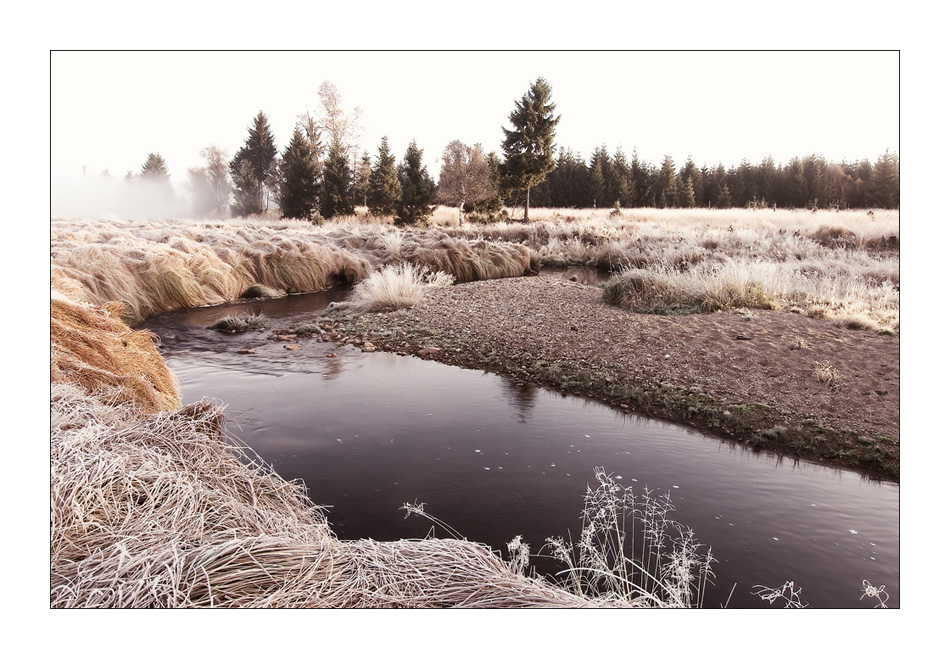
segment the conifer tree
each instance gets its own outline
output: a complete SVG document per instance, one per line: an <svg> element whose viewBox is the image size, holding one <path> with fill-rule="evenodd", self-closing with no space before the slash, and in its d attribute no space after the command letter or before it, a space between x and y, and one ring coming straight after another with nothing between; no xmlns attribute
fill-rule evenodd
<svg viewBox="0 0 950 659"><path fill-rule="evenodd" d="M873 168L871 175L871 182L872 186L871 199L878 207L888 209L899 208L900 196L899 167L899 157L895 154L891 154L889 150L879 157Z"/></svg>
<svg viewBox="0 0 950 659"><path fill-rule="evenodd" d="M266 208L266 195L267 185L274 174L274 168L277 150L266 115L261 110L254 119L253 124L248 130L248 136L244 145L235 155L230 164L230 172L236 188L235 212L240 215L261 213Z"/></svg>
<svg viewBox="0 0 950 659"><path fill-rule="evenodd" d="M351 215L355 212L352 200L352 175L349 167L345 146L335 138L330 145L324 166L322 184L320 188L320 213L322 217L327 218L343 215Z"/></svg>
<svg viewBox="0 0 950 659"><path fill-rule="evenodd" d="M166 163L163 157L157 153L149 153L147 158L141 169L141 175L144 179L148 179L158 181L168 181L169 175Z"/></svg>
<svg viewBox="0 0 950 659"><path fill-rule="evenodd" d="M436 200L436 187L422 162L422 151L413 140L410 144L399 168L398 176L401 189L401 196L396 205L395 224L411 224L424 221L431 215L435 208L434 204Z"/></svg>
<svg viewBox="0 0 950 659"><path fill-rule="evenodd" d="M658 202L660 207L665 208L674 207L676 200L677 181L673 158L669 155L665 157L659 173L659 189Z"/></svg>
<svg viewBox="0 0 950 659"><path fill-rule="evenodd" d="M297 127L281 158L280 175L280 216L310 220L318 204L318 191L317 170L309 142L301 129Z"/></svg>
<svg viewBox="0 0 950 659"><path fill-rule="evenodd" d="M554 116L555 105L551 101L551 87L545 79L539 77L531 86L509 117L513 130L503 128L505 135L503 146L505 157L503 172L512 190L525 190L524 221L527 222L530 203L530 189L541 182L556 165L553 155L555 128L561 116Z"/></svg>
<svg viewBox="0 0 950 659"><path fill-rule="evenodd" d="M372 168L370 157L368 153L364 151L354 173L352 190L354 205L361 206L368 206L369 184Z"/></svg>
<svg viewBox="0 0 950 659"><path fill-rule="evenodd" d="M589 168L589 190L590 198L589 203L594 208L606 206L607 189L606 184L606 151L605 147L600 147L592 156Z"/></svg>
<svg viewBox="0 0 950 659"><path fill-rule="evenodd" d="M389 150L388 139L385 135L381 141L376 161L370 175L367 205L371 214L379 216L394 215L397 202L401 195L401 190L394 156Z"/></svg>

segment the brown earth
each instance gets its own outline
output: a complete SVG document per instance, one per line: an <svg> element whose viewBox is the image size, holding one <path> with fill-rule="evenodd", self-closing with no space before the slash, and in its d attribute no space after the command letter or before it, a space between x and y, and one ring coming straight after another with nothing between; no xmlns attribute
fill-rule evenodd
<svg viewBox="0 0 950 659"><path fill-rule="evenodd" d="M355 315L343 309L330 311L322 323L326 340L409 354L503 374L565 392L593 397L619 408L685 424L762 449L859 471L873 477L899 481L899 339L789 312L747 310L676 316L641 315L610 306L601 301L601 289L551 277L525 277L468 283L429 290L423 302L411 309L396 312ZM819 365L830 367L831 380L822 381L818 376Z"/></svg>

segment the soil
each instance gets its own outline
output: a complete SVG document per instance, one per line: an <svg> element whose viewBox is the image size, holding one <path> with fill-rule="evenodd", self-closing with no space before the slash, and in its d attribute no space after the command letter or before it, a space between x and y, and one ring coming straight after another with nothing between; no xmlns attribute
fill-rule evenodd
<svg viewBox="0 0 950 659"><path fill-rule="evenodd" d="M634 313L603 303L601 288L551 277L525 277L467 283L428 290L423 301L411 309L385 313L355 314L345 306L329 310L321 322L324 340L363 346L367 350L384 350L502 374L568 393L596 398L618 408L685 424L715 435L786 455L862 472L870 477L899 481L899 338L784 311L741 310L702 314L663 316Z"/></svg>

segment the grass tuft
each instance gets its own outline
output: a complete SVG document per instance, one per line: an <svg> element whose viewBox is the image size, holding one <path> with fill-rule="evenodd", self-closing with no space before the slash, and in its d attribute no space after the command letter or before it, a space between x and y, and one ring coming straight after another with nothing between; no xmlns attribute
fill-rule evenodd
<svg viewBox="0 0 950 659"><path fill-rule="evenodd" d="M226 333L241 333L254 330L259 331L267 328L269 324L267 320L263 314L239 313L240 314L225 316L215 321L208 329L214 329Z"/></svg>
<svg viewBox="0 0 950 659"><path fill-rule="evenodd" d="M455 282L452 276L440 271L430 272L428 268L416 266L410 263L405 262L394 266L387 266L371 275L359 283L354 289L350 300L351 304L365 312L393 311L414 306L421 301L427 288L448 286Z"/></svg>

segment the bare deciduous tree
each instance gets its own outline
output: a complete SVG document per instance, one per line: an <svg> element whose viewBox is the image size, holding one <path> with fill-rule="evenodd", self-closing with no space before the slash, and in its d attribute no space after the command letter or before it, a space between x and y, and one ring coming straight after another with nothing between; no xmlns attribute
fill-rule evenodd
<svg viewBox="0 0 950 659"><path fill-rule="evenodd" d="M440 202L459 207L460 223L464 220L464 204L473 203L491 197L494 193L494 187L488 162L479 144L471 147L458 140L454 140L447 145L443 152L438 188Z"/></svg>

